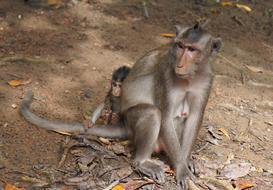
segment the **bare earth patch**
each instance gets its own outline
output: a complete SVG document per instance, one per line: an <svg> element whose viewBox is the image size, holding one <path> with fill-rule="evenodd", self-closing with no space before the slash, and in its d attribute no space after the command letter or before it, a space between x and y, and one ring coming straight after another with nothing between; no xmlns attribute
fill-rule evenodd
<svg viewBox="0 0 273 190"><path fill-rule="evenodd" d="M61 187L85 189L103 189L115 180L130 174L130 151L126 145L124 151L122 145L114 141L107 145L92 141L82 141L82 139L68 139L63 135L40 129L26 122L18 113L18 107L26 91L32 89L36 98L31 108L42 116L53 119L63 119L69 121L83 121L85 113L93 109L102 101L110 85L111 74L113 70L122 65L131 65L148 50L166 43L170 40L159 36L160 33L172 33L174 24L189 25L202 18L210 18L207 28L215 36L220 36L224 43L224 48L214 64L215 78L212 91L206 111L204 122L193 153L193 157L200 171L199 189L208 189L212 186L224 189L222 184L216 180L234 178L234 182L247 181L255 186L249 189L266 190L273 190L273 38L273 29L272 2L264 0L258 1L240 1L254 9L249 13L234 7L224 7L212 1L196 1L160 0L148 2L149 19L145 18L142 1L84 0L74 0L57 9L46 9L29 7L21 1L0 1L0 189L6 182L32 190L33 185L47 187ZM168 182L162 187L157 185L154 189L175 189L174 177L168 173ZM29 84L13 87L6 82L17 79L32 80ZM64 151L68 151L64 162L60 164ZM135 172L132 178L140 177ZM85 94L91 91L91 97Z"/></svg>

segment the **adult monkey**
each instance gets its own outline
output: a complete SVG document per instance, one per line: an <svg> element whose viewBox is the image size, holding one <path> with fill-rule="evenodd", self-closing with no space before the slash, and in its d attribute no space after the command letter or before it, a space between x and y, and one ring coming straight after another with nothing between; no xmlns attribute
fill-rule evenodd
<svg viewBox="0 0 273 190"><path fill-rule="evenodd" d="M167 46L151 51L139 60L133 67L122 85L121 108L122 116L124 121L125 127L96 127L85 130L86 134L117 138L132 138L136 149L134 161L137 168L143 173L151 177L159 183L164 183L164 176L163 169L154 161L150 159L158 140L168 155L176 171L176 177L179 187L183 190L187 189L186 179L192 175L188 168L188 163L190 154L201 124L203 114L208 98L211 87L213 77L210 64L213 59L215 54L220 50L222 44L220 39L213 37L197 24L193 27L177 27L177 34L173 41ZM28 109L30 101L25 101L21 106L27 108L21 110L23 115L27 113L27 120L35 124L38 124L29 116L33 116ZM44 119L43 124L61 128L64 130L70 127L74 127L77 125L52 123L52 122ZM186 121L179 117L185 110L188 112Z"/></svg>
<svg viewBox="0 0 273 190"><path fill-rule="evenodd" d="M130 73L124 82L122 87L121 110L124 114L126 126L134 141L136 147L135 162L141 172L153 177L157 181L164 182L163 171L155 162L150 160L153 149L158 140L161 142L176 170L176 179L181 189L187 189L186 179L192 175L188 168L188 162L190 154L201 124L204 110L206 106L213 78L210 63L215 54L220 50L222 44L220 38L214 38L198 25L188 28L177 27L177 34L173 41L167 48L159 49L152 51L139 60L133 67ZM186 101L189 105L189 111L187 119L181 127L181 122L176 120L175 116L181 112L181 107ZM184 130L176 130L182 127Z"/></svg>

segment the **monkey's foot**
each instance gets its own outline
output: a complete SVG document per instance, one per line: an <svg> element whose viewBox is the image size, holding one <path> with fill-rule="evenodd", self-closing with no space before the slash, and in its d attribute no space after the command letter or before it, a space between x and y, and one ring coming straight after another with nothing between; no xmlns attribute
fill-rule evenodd
<svg viewBox="0 0 273 190"><path fill-rule="evenodd" d="M194 175L198 175L199 174L199 170L194 161L192 160L190 160L188 165L189 169Z"/></svg>
<svg viewBox="0 0 273 190"><path fill-rule="evenodd" d="M137 163L135 168L145 175L152 178L156 183L161 184L165 182L164 170L163 169L156 161L152 160L147 160L141 163Z"/></svg>
<svg viewBox="0 0 273 190"><path fill-rule="evenodd" d="M192 171L191 171L189 167L186 167L186 163L185 165L184 163L185 166L184 166L181 168L177 170L176 174L176 178L178 186L180 190L187 190L188 188L188 182L187 182L189 179L193 181L194 182L196 181L196 177L194 176Z"/></svg>

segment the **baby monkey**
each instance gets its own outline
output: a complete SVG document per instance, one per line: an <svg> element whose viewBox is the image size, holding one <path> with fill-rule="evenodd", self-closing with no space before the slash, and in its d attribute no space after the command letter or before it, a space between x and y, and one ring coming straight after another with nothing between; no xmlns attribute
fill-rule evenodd
<svg viewBox="0 0 273 190"><path fill-rule="evenodd" d="M100 123L107 124L117 124L120 122L120 118L121 102L120 97L122 92L121 90L122 84L124 80L130 72L130 68L127 66L122 66L113 71L111 83L111 87L106 97L105 98L104 103L101 104L96 108L91 117L91 120L92 124Z"/></svg>

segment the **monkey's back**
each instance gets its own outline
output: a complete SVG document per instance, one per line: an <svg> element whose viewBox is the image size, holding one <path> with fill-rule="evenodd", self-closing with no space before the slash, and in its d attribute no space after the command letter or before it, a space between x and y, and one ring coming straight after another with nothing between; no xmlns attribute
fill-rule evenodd
<svg viewBox="0 0 273 190"><path fill-rule="evenodd" d="M155 81L154 74L156 69L159 62L160 57L164 56L168 52L164 49L160 48L149 52L136 62L132 68L129 74L125 80L122 86L121 105L121 110L122 112L138 104L155 104L155 96L154 91Z"/></svg>

